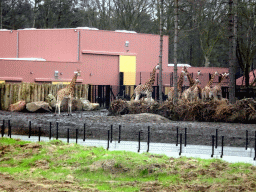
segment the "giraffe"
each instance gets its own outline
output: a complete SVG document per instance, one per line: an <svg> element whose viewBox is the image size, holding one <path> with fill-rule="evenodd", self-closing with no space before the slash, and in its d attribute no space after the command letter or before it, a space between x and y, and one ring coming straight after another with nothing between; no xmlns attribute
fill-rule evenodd
<svg viewBox="0 0 256 192"><path fill-rule="evenodd" d="M216 71L211 77L211 78L207 84L202 90L202 100L204 100L209 99L209 95L213 81L215 77L216 76L220 74Z"/></svg>
<svg viewBox="0 0 256 192"><path fill-rule="evenodd" d="M227 79L229 75L229 73L224 73L219 76L221 77L220 81L215 87L211 88L209 95L209 97L214 99L215 101L219 99L220 101L222 98L222 92L221 85L224 79Z"/></svg>
<svg viewBox="0 0 256 192"><path fill-rule="evenodd" d="M153 87L152 87L155 81L155 74L157 69L159 69L159 65L158 65L154 67L153 70L150 75L150 79L143 85L139 85L135 88L134 92L136 96L135 99L135 101L138 101L140 97L141 94L146 94L147 96L147 101L151 102L152 101L153 101L152 97Z"/></svg>
<svg viewBox="0 0 256 192"><path fill-rule="evenodd" d="M188 74L184 71L186 71L186 69L185 65L180 75L177 83L178 97L179 99L180 97L182 92L182 88L184 77L184 76ZM169 101L173 101L174 95L174 87L171 87L168 93L168 99Z"/></svg>
<svg viewBox="0 0 256 192"><path fill-rule="evenodd" d="M194 100L192 99L199 100L199 96L201 93L201 88L198 84L200 83L199 78L200 74L201 76L201 72L200 69L197 73L197 75L196 80L193 79L187 70L186 68L186 70L187 76L189 80L190 84L190 87L183 92L182 95L182 99L186 101L191 101Z"/></svg>
<svg viewBox="0 0 256 192"><path fill-rule="evenodd" d="M57 93L57 99L55 111L55 116L56 114L57 109L59 114L60 114L60 107L61 103L64 98L68 98L69 99L68 102L68 115L70 114L71 116L72 105L72 101L74 92L74 88L76 81L77 77L80 76L81 71L79 70L78 69L75 73L75 74L70 84L66 87L62 89L60 89Z"/></svg>

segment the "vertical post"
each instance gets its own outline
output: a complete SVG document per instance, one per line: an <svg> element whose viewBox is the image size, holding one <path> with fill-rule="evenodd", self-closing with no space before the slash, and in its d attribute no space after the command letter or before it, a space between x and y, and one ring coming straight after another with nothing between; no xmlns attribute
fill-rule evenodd
<svg viewBox="0 0 256 192"><path fill-rule="evenodd" d="M1 129L2 138L4 136L5 128L5 120L3 120L2 131Z"/></svg>
<svg viewBox="0 0 256 192"><path fill-rule="evenodd" d="M177 133L176 138L177 136L176 145L177 147L178 145L178 127L175 129L177 129Z"/></svg>
<svg viewBox="0 0 256 192"><path fill-rule="evenodd" d="M213 157L214 153L214 135L212 135L212 152L211 157Z"/></svg>
<svg viewBox="0 0 256 192"><path fill-rule="evenodd" d="M119 136L118 143L120 143L121 137L121 125L119 125Z"/></svg>
<svg viewBox="0 0 256 192"><path fill-rule="evenodd" d="M29 139L31 135L31 121L29 121Z"/></svg>
<svg viewBox="0 0 256 192"><path fill-rule="evenodd" d="M186 148L187 140L187 128L185 128L185 141L184 145Z"/></svg>
<svg viewBox="0 0 256 192"><path fill-rule="evenodd" d="M173 49L174 55L173 54L174 59L174 103L177 103L178 98L177 81L177 53L178 37L178 0L174 0L174 22L175 26L174 37L174 51Z"/></svg>
<svg viewBox="0 0 256 192"><path fill-rule="evenodd" d="M248 130L246 130L246 143L245 148L247 151L248 145Z"/></svg>
<svg viewBox="0 0 256 192"><path fill-rule="evenodd" d="M147 152L149 152L149 148L150 140L150 126L148 126L148 135L147 148Z"/></svg>
<svg viewBox="0 0 256 192"><path fill-rule="evenodd" d="M56 140L58 140L58 121L56 124Z"/></svg>
<svg viewBox="0 0 256 192"><path fill-rule="evenodd" d="M223 157L223 153L224 141L224 136L222 136L222 146L221 155L221 159Z"/></svg>
<svg viewBox="0 0 256 192"><path fill-rule="evenodd" d="M38 138L39 136L39 141L40 143L41 131L41 127L39 127Z"/></svg>
<svg viewBox="0 0 256 192"><path fill-rule="evenodd" d="M50 128L49 133L49 140L51 140L51 135L52 123L50 121L50 126L49 130Z"/></svg>
<svg viewBox="0 0 256 192"><path fill-rule="evenodd" d="M76 145L78 141L78 129L76 129Z"/></svg>
<svg viewBox="0 0 256 192"><path fill-rule="evenodd" d="M108 130L108 139L107 146L107 150L109 150L109 146L110 134L110 130Z"/></svg>
<svg viewBox="0 0 256 192"><path fill-rule="evenodd" d="M67 130L67 143L69 143L69 127Z"/></svg>
<svg viewBox="0 0 256 192"><path fill-rule="evenodd" d="M111 125L110 136L110 143L112 143L112 139L113 129L113 125Z"/></svg>
<svg viewBox="0 0 256 192"><path fill-rule="evenodd" d="M84 134L83 141L85 141L85 131L86 133L85 127L85 123L84 125Z"/></svg>
<svg viewBox="0 0 256 192"><path fill-rule="evenodd" d="M8 136L10 136L10 138L11 138L10 134L11 130L10 120L8 120Z"/></svg>
<svg viewBox="0 0 256 192"><path fill-rule="evenodd" d="M181 155L182 151L182 134L180 134L180 150L179 155Z"/></svg>
<svg viewBox="0 0 256 192"><path fill-rule="evenodd" d="M140 152L140 137L141 131L139 131L138 140L138 152Z"/></svg>
<svg viewBox="0 0 256 192"><path fill-rule="evenodd" d="M256 160L256 130L255 133L255 144L254 149L255 151L254 160Z"/></svg>
<svg viewBox="0 0 256 192"><path fill-rule="evenodd" d="M217 148L217 147L218 143L217 145L218 141L218 129L216 129L216 143L215 148Z"/></svg>

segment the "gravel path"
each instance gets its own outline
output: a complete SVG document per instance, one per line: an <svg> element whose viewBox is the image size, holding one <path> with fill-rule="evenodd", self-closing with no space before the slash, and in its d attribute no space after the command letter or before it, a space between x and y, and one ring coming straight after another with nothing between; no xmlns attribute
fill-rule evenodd
<svg viewBox="0 0 256 192"><path fill-rule="evenodd" d="M52 137L56 137L56 133L57 121L58 123L58 137L66 137L68 127L70 130L70 136L75 138L75 129L79 129L79 138L83 138L84 124L85 124L87 138L102 139L107 139L107 132L113 124L113 139L117 141L119 132L119 126L121 126L121 140L138 140L138 133L141 129L141 141L146 141L148 136L147 131L149 125L151 132L151 142L177 143L177 127L179 133L185 134L185 128L187 128L187 144L194 144L211 145L212 139L212 135L216 135L216 129L218 129L218 141L220 145L221 136L224 136L224 146L239 146L244 147L245 145L246 130L248 130L249 142L249 147L254 147L255 138L256 124L223 123L209 122L174 121L172 121L159 115L146 113L142 114L130 114L119 116L108 116L108 110L99 110L97 111L91 111L73 112L71 117L66 114L68 113L63 113L59 116L54 116L54 113L26 113L16 112L0 111L0 124L1 126L4 119L7 128L7 120L10 120L13 134L23 134L28 135L29 120L31 122L32 134L37 135L38 133L38 127L41 127L42 135L49 135L50 121L52 125Z"/></svg>

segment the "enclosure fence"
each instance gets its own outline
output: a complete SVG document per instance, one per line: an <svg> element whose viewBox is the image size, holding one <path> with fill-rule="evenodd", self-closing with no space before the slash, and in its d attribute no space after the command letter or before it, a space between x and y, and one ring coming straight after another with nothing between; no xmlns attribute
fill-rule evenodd
<svg viewBox="0 0 256 192"><path fill-rule="evenodd" d="M217 129L210 130L210 134L202 131L198 134L193 133L190 128L184 128L172 127L167 131L153 129L149 126L142 127L134 129L137 131L129 129L123 129L124 125L112 125L107 128L103 128L100 125L92 127L88 126L85 124L79 129L65 127L58 122L54 124L50 121L48 127L40 126L29 121L27 127L21 128L12 128L10 120L2 120L1 131L1 137L19 138L23 140L36 141L48 141L52 139L66 141L67 143L72 142L80 144L84 144L94 146L100 146L105 147L108 151L109 149L122 150L129 150L133 149L133 151L141 152L162 151L162 152L171 151L181 155L184 153L193 153L210 155L208 157L213 157L218 154L219 154L221 158L224 156L234 156L235 151L235 156L250 157L255 161L256 159L256 130L249 130L241 131L235 136L229 136L223 132L221 132ZM232 148L232 151L224 149L228 148Z"/></svg>

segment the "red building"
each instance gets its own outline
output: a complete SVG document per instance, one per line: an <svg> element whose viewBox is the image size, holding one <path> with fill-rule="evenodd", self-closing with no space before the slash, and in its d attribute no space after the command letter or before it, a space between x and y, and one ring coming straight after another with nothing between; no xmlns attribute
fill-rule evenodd
<svg viewBox="0 0 256 192"><path fill-rule="evenodd" d="M149 72L159 63L159 43L160 39L159 35L141 34L135 32L123 31L108 31L98 30L94 28L72 28L68 29L34 29L12 30L0 30L0 82L43 82L51 83L71 81L75 71L79 68L82 72L77 81L84 84L103 85L119 85L119 73L124 71L124 85L132 85L139 84L138 72ZM168 72L168 36L164 36L163 41L163 70Z"/></svg>

